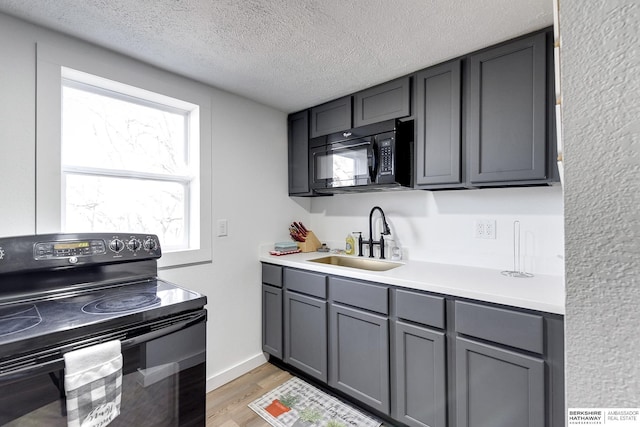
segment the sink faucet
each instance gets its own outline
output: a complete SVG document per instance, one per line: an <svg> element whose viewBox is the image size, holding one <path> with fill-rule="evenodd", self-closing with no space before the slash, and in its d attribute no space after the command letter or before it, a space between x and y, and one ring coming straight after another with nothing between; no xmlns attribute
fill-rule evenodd
<svg viewBox="0 0 640 427"><path fill-rule="evenodd" d="M371 211L369 217L369 238L367 242L369 246L369 257L373 258L374 254L373 253L374 245L380 245L380 259L385 259L384 252L384 235L390 235L391 233L384 213L382 209L378 206L374 206ZM381 233L379 241L374 241L373 238L372 220L375 209L379 211L382 217L383 223L383 229ZM363 256L362 252L363 246L363 241L361 235L358 240L359 250L359 256Z"/></svg>

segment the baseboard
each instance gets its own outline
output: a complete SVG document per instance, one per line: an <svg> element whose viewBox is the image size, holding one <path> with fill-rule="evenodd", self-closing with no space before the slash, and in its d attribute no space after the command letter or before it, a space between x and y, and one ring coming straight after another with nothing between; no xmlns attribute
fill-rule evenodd
<svg viewBox="0 0 640 427"><path fill-rule="evenodd" d="M262 352L240 363L225 370L215 374L208 378L206 384L206 391L210 392L250 371L255 368L265 363L267 359Z"/></svg>

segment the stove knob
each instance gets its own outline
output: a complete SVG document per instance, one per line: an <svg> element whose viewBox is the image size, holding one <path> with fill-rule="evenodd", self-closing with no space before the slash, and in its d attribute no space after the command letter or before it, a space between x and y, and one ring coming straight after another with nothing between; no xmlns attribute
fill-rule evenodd
<svg viewBox="0 0 640 427"><path fill-rule="evenodd" d="M143 245L144 249L148 251L152 251L156 249L157 249L157 244L155 240L150 238L148 238L144 241Z"/></svg>
<svg viewBox="0 0 640 427"><path fill-rule="evenodd" d="M111 241L110 240L109 247L113 252L117 253L121 252L124 248L124 243L119 239L115 239Z"/></svg>
<svg viewBox="0 0 640 427"><path fill-rule="evenodd" d="M133 238L127 242L127 248L132 251L134 252L140 249L141 248L141 244L140 240Z"/></svg>

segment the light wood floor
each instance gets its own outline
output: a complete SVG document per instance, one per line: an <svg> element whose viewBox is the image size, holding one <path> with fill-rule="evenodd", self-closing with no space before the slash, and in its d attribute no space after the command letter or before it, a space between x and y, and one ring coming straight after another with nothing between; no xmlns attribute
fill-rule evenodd
<svg viewBox="0 0 640 427"><path fill-rule="evenodd" d="M261 418L247 406L252 401L290 379L292 375L269 363L266 363L229 383L207 394L207 416L206 427L269 427L270 425Z"/></svg>
<svg viewBox="0 0 640 427"><path fill-rule="evenodd" d="M271 426L246 405L285 382L293 376L289 373L269 363L265 363L246 374L227 384L207 394L206 401L206 427L269 427ZM390 427L390 424L384 423L380 427Z"/></svg>

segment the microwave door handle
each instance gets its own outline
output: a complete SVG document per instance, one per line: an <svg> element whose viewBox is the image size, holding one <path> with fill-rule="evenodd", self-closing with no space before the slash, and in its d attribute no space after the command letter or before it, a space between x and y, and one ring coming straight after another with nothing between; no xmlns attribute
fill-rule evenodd
<svg viewBox="0 0 640 427"><path fill-rule="evenodd" d="M366 142L359 142L354 144L341 146L341 147L332 148L327 152L333 152L342 150L346 149L350 149L361 146L369 146L370 144L371 143L364 141Z"/></svg>
<svg viewBox="0 0 640 427"><path fill-rule="evenodd" d="M371 163L369 167L370 183L375 183L377 175L379 162L378 158L378 154L377 143L374 141L370 148L369 147L370 153Z"/></svg>

